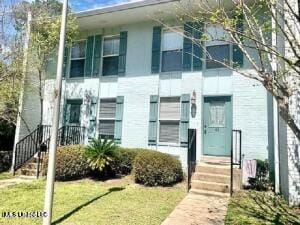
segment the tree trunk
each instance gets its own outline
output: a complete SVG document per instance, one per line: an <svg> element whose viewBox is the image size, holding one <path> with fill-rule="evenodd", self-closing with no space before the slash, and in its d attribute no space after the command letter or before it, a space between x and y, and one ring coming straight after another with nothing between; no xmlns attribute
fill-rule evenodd
<svg viewBox="0 0 300 225"><path fill-rule="evenodd" d="M288 126L292 131L300 143L300 130L295 121L295 120L292 115L287 104L285 104L283 100L276 100L278 101L278 105L279 113L280 115L287 124Z"/></svg>

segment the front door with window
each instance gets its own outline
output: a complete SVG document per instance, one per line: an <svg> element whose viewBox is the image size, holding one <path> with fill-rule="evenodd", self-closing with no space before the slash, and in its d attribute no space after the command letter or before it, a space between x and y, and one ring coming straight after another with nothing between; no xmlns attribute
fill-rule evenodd
<svg viewBox="0 0 300 225"><path fill-rule="evenodd" d="M203 124L203 151L204 155L226 156L230 155L231 138L232 122L232 114L231 97L227 96L220 97L204 97Z"/></svg>

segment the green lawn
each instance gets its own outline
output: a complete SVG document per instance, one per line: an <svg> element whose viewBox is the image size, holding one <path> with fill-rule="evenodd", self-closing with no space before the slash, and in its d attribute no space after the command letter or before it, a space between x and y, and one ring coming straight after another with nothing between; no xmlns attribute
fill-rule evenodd
<svg viewBox="0 0 300 225"><path fill-rule="evenodd" d="M84 180L68 182L56 182L55 188L54 207L54 224L90 225L114 225L127 225L149 225L160 224L168 215L186 194L182 184L172 187L166 187L148 188L128 182L104 182L89 180ZM1 202L0 207L0 212L7 211L42 211L43 207L45 181L34 181L33 183L27 184L22 184L0 189ZM41 224L41 219L6 219L0 218L0 224L18 224L27 225Z"/></svg>
<svg viewBox="0 0 300 225"><path fill-rule="evenodd" d="M8 179L12 177L13 177L12 173L8 172L0 172L0 180Z"/></svg>
<svg viewBox="0 0 300 225"><path fill-rule="evenodd" d="M231 198L228 209L225 221L225 224L232 225L269 225L273 224L280 225L286 225L291 224L296 225L300 225L300 213L299 209L290 208L287 204L281 197L277 196L270 192L243 191L237 193Z"/></svg>

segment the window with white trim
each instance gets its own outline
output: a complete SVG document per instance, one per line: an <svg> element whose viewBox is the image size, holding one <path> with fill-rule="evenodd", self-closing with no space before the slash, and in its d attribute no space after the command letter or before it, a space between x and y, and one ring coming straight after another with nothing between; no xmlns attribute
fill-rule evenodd
<svg viewBox="0 0 300 225"><path fill-rule="evenodd" d="M113 139L114 137L115 122L116 108L116 99L114 98L110 98L112 99L101 99L100 101L99 120L99 137L102 138L106 138Z"/></svg>
<svg viewBox="0 0 300 225"><path fill-rule="evenodd" d="M180 113L180 97L161 97L160 99L159 122L159 142L170 143L176 144L179 143L179 135Z"/></svg>
<svg viewBox="0 0 300 225"><path fill-rule="evenodd" d="M173 31L165 30L162 35L162 47L161 72L180 71L182 70L182 57L183 41L183 37L182 35L178 33Z"/></svg>
<svg viewBox="0 0 300 225"><path fill-rule="evenodd" d="M103 61L102 72L103 76L116 75L118 74L119 54L120 38L119 36L113 36L115 37L110 37L104 38L103 47Z"/></svg>
<svg viewBox="0 0 300 225"><path fill-rule="evenodd" d="M79 41L73 42L71 52L70 73L70 77L84 77L84 73L86 54L86 40L83 40Z"/></svg>
<svg viewBox="0 0 300 225"><path fill-rule="evenodd" d="M230 45L228 41L230 38L226 32L221 27L212 25L208 25L207 27L207 31L208 39L206 42L206 69L213 69L226 67L222 63L228 64L230 61Z"/></svg>

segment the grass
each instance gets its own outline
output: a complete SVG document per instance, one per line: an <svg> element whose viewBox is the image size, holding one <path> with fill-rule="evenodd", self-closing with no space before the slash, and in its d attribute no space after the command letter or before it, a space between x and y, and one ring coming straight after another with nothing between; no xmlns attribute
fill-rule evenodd
<svg viewBox="0 0 300 225"><path fill-rule="evenodd" d="M286 225L291 224L296 225L300 225L300 211L294 208L289 207L286 201L279 196L275 196L272 192L243 191L242 191L237 193L231 198L228 209L225 221L225 224L236 225L242 224L245 225L269 225L273 224L280 225Z"/></svg>
<svg viewBox="0 0 300 225"><path fill-rule="evenodd" d="M8 179L13 177L12 173L8 172L0 172L0 180Z"/></svg>
<svg viewBox="0 0 300 225"><path fill-rule="evenodd" d="M54 203L53 218L54 224L90 225L109 225L128 225L149 225L160 224L169 214L185 195L183 185L177 185L173 187L157 187L153 188L145 187L127 182L113 182L109 183L85 179L85 180L66 182L56 182L55 187ZM0 189L1 202L0 207L0 212L7 211L42 211L43 207L45 181L35 181L32 183L22 184ZM26 218L10 219L5 219L0 217L0 224L18 224L27 225L41 224L41 219L30 219Z"/></svg>

